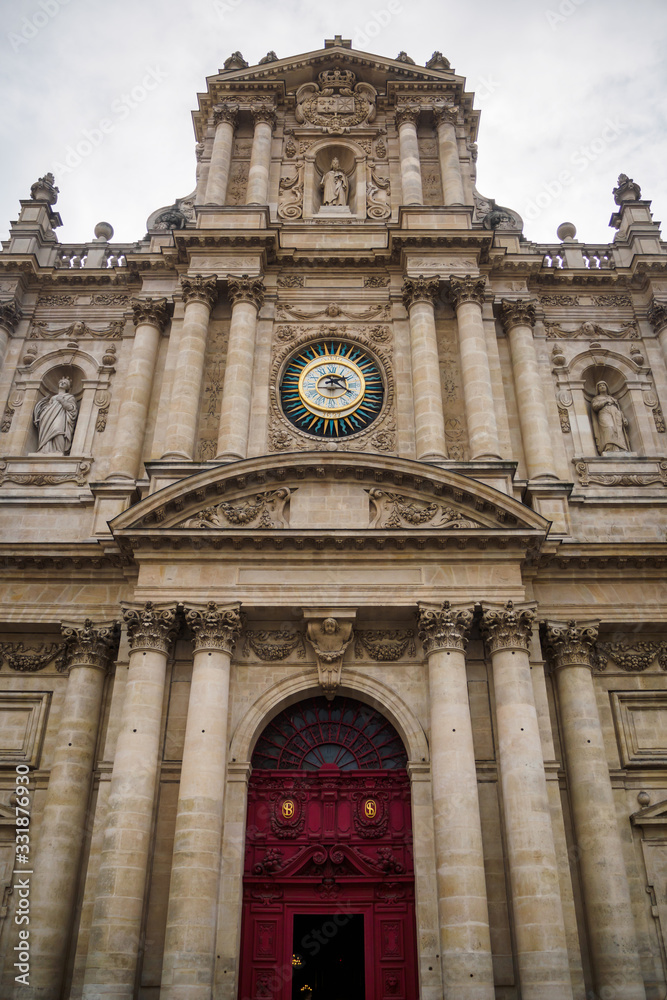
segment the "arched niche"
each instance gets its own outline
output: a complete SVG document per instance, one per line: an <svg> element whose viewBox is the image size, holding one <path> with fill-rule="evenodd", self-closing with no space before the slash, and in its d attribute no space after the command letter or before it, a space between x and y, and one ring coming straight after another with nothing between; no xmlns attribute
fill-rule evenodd
<svg viewBox="0 0 667 1000"><path fill-rule="evenodd" d="M366 164L367 154L358 144L351 140L329 137L313 144L304 155L304 218L349 218L366 219ZM348 189L346 206L324 207L322 181L324 176L330 169L334 159L338 160L341 170L347 179Z"/></svg>

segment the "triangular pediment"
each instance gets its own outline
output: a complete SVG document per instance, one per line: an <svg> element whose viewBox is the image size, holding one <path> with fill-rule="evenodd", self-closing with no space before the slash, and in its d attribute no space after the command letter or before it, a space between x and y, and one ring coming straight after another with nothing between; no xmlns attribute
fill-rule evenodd
<svg viewBox="0 0 667 1000"><path fill-rule="evenodd" d="M234 543L236 548L265 536L280 539L280 545L302 545L304 539L333 539L336 543L360 548L393 538L398 547L409 542L420 547L432 539L453 539L461 547L467 539L494 539L499 543L513 538L526 548L541 543L548 533L549 522L517 501L494 488L453 471L410 461L366 454L301 453L252 459L210 469L179 481L143 499L109 523L120 545L135 550L143 545L159 547L170 539L177 545L189 540L196 547Z"/></svg>
<svg viewBox="0 0 667 1000"><path fill-rule="evenodd" d="M641 809L631 815L631 822L636 826L663 826L667 827L667 799Z"/></svg>

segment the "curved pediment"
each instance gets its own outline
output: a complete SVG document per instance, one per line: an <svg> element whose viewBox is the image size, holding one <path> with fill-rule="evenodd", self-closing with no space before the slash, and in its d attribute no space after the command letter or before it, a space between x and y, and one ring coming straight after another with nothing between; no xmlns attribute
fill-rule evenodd
<svg viewBox="0 0 667 1000"><path fill-rule="evenodd" d="M173 484L145 498L109 523L115 538L137 549L144 538L153 547L170 539L182 543L189 539L198 547L233 541L236 547L265 535L282 539L281 544L306 538L356 538L358 547L388 535L412 541L453 538L462 544L464 539L488 537L506 538L520 536L525 541L541 542L551 526L543 517L500 491L452 471L415 462L367 454L351 455L299 453L280 457L266 456L209 469Z"/></svg>

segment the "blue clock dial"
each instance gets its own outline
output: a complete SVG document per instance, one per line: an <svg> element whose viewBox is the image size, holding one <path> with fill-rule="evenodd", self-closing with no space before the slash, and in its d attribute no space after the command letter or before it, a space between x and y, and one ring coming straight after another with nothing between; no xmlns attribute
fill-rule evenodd
<svg viewBox="0 0 667 1000"><path fill-rule="evenodd" d="M381 411L384 399L384 385L378 362L364 349L354 344L335 340L313 343L295 353L287 363L280 384L280 398L283 411L288 420L298 429L318 437L340 439L364 430L375 420Z"/></svg>

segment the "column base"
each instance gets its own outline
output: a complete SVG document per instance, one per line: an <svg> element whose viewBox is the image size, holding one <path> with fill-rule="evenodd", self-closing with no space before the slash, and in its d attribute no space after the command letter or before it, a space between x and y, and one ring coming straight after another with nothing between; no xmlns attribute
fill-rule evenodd
<svg viewBox="0 0 667 1000"><path fill-rule="evenodd" d="M193 461L193 456L185 452L174 451L170 451L162 454L160 461L170 461L174 460L181 461Z"/></svg>
<svg viewBox="0 0 667 1000"><path fill-rule="evenodd" d="M240 454L232 453L224 453L216 455L215 460L216 463L230 463L240 461L245 461L246 456Z"/></svg>

